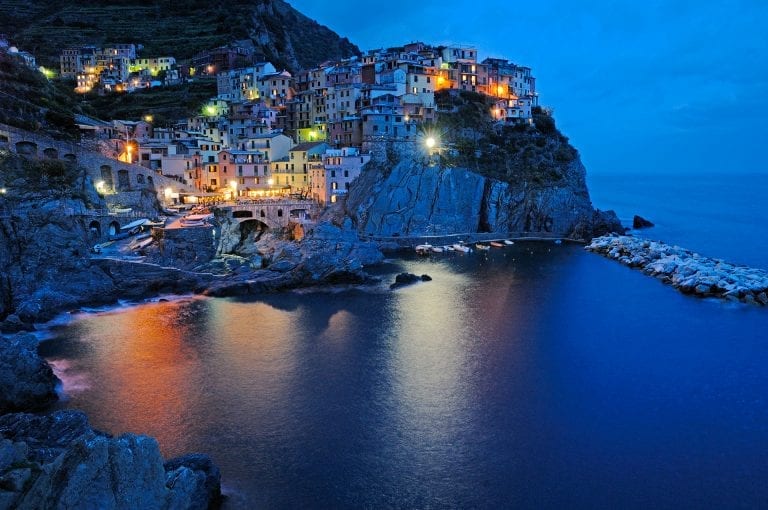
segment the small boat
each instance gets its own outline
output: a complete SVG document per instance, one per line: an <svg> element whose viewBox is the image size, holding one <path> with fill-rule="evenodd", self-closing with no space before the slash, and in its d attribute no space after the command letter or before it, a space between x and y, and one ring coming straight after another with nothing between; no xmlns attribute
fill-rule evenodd
<svg viewBox="0 0 768 510"><path fill-rule="evenodd" d="M431 249L432 252L437 253L443 253L444 249L443 247L433 246Z"/></svg>
<svg viewBox="0 0 768 510"><path fill-rule="evenodd" d="M457 243L457 244L452 245L455 251L465 252L464 253L470 252L471 249L468 247L464 245L460 244Z"/></svg>
<svg viewBox="0 0 768 510"><path fill-rule="evenodd" d="M417 245L415 248L416 254L424 256L429 255L429 254L432 250L432 245L428 244L424 244L420 245Z"/></svg>
<svg viewBox="0 0 768 510"><path fill-rule="evenodd" d="M506 245L514 245L514 242L508 239L506 240L505 240L502 242Z"/></svg>
<svg viewBox="0 0 768 510"><path fill-rule="evenodd" d="M490 246L479 243L475 243L477 244L475 245L478 250L490 250Z"/></svg>
<svg viewBox="0 0 768 510"><path fill-rule="evenodd" d="M451 245L449 245L444 247L445 251L455 251L454 247Z"/></svg>
<svg viewBox="0 0 768 510"><path fill-rule="evenodd" d="M503 243L495 241L492 241L489 243L491 247L502 248L505 246Z"/></svg>
<svg viewBox="0 0 768 510"><path fill-rule="evenodd" d="M554 242L554 243L560 245L558 244L562 244L562 240L560 239L556 239Z"/></svg>

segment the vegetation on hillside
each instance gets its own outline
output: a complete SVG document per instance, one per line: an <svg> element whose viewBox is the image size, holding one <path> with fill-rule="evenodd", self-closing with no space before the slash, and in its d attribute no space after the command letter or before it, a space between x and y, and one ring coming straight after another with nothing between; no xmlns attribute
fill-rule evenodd
<svg viewBox="0 0 768 510"><path fill-rule="evenodd" d="M174 121L187 118L200 112L201 105L217 94L215 79L198 78L194 81L178 85L136 91L132 93L112 94L100 96L94 93L84 96L84 102L87 103L86 112L98 118L105 119L138 119L152 114L154 126L163 126Z"/></svg>
<svg viewBox="0 0 768 510"><path fill-rule="evenodd" d="M571 163L578 158L578 152L559 131L551 114L539 107L533 108L533 124L499 125L494 122L491 113L493 102L488 96L471 92L442 91L435 94L438 107L442 111L435 126L425 128L435 130L440 136L445 150L442 155L444 164L469 168L483 175L508 182L525 181L532 185L550 186L567 178Z"/></svg>
<svg viewBox="0 0 768 510"><path fill-rule="evenodd" d="M205 0L95 0L85 3L78 0L0 0L0 33L6 33L17 46L36 55L40 62L56 68L61 48L83 44L134 43L144 45L143 55L154 56L172 55L179 60L189 59L198 52L229 44L238 40L250 40L258 51L278 67L295 71L299 67L311 67L324 60L359 54L359 49L345 38L299 13L282 0L231 0L224 3Z"/></svg>
<svg viewBox="0 0 768 510"><path fill-rule="evenodd" d="M79 138L79 133L73 115L78 109L74 92L70 88L61 83L49 81L40 73L27 67L14 57L5 53L0 53L0 122L23 129L35 132L44 132L57 138L72 139Z"/></svg>

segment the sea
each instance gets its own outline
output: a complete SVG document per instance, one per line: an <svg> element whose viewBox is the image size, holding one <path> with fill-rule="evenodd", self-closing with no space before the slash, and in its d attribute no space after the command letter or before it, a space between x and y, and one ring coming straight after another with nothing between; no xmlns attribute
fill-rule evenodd
<svg viewBox="0 0 768 510"><path fill-rule="evenodd" d="M41 349L63 381L61 408L84 409L95 428L114 434L133 432L155 436L166 458L190 452L207 452L221 469L227 508L474 508L480 509L645 508L767 508L768 496L768 309L684 295L652 278L571 244L517 242L513 246L466 254L452 253L396 258L373 270L382 283L361 288L336 287L283 293L249 299L180 297L77 313L52 328ZM733 262L768 269L768 234L764 211L767 175L675 176L590 176L589 183L594 204L629 221L636 213L654 222L656 227L637 233ZM432 280L391 291L388 286L400 271L431 275Z"/></svg>

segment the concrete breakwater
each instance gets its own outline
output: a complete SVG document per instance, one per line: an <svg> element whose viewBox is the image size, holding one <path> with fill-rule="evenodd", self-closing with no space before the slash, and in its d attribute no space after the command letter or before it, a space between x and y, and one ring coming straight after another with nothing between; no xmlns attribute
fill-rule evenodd
<svg viewBox="0 0 768 510"><path fill-rule="evenodd" d="M608 257L628 266L642 270L645 274L655 277L685 293L706 297L713 296L729 300L761 305L768 305L768 271L728 263L722 260L705 257L684 248L669 245L662 242L627 236L610 235L594 238L585 249Z"/></svg>

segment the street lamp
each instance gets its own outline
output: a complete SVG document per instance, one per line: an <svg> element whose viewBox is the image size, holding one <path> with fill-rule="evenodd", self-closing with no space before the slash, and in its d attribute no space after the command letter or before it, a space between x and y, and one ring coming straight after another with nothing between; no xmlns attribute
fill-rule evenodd
<svg viewBox="0 0 768 510"><path fill-rule="evenodd" d="M425 143L426 147L430 150L434 148L436 144L436 140L434 137L430 136L426 138Z"/></svg>

